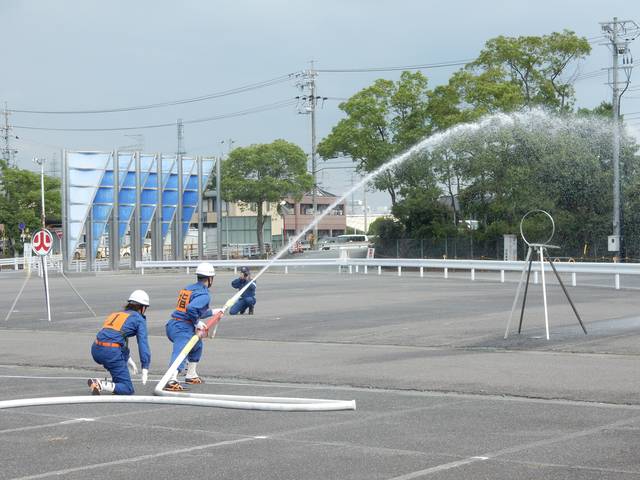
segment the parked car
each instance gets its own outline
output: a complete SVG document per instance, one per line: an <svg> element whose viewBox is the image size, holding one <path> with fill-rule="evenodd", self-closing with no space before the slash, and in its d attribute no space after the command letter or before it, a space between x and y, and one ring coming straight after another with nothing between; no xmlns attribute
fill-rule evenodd
<svg viewBox="0 0 640 480"><path fill-rule="evenodd" d="M336 237L339 243L359 243L364 242L368 243L369 241L367 235L355 234L343 234L345 235L340 235Z"/></svg>
<svg viewBox="0 0 640 480"><path fill-rule="evenodd" d="M368 248L370 245L369 239L367 235L357 234L346 234L344 235L340 235L336 237L329 237L325 238L320 241L320 249L323 250L363 248Z"/></svg>
<svg viewBox="0 0 640 480"><path fill-rule="evenodd" d="M144 245L142 249L142 254L146 256L150 255L152 246L151 240L150 239L146 239L144 243ZM131 253L131 248L129 244L128 244L121 247L120 254L123 257L130 257Z"/></svg>
<svg viewBox="0 0 640 480"><path fill-rule="evenodd" d="M319 249L322 250L330 250L332 246L336 245L338 241L336 237L323 237L319 242Z"/></svg>

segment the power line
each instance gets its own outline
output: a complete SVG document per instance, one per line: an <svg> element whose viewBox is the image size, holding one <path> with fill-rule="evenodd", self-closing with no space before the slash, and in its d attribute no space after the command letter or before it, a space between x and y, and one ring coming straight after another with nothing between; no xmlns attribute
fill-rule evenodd
<svg viewBox="0 0 640 480"><path fill-rule="evenodd" d="M294 99L288 99L276 102L226 114L202 118L182 121L182 124L193 124L243 116L286 107L295 105L298 101ZM176 126L176 122L147 125L124 127L98 128L66 128L40 127L25 125L14 125L13 128L20 129L50 131L66 131L87 132L110 131L121 131L147 129L157 128L172 127Z"/></svg>
<svg viewBox="0 0 640 480"><path fill-rule="evenodd" d="M175 100L151 104L107 109L79 110L38 110L12 109L8 112L15 113L40 114L85 114L112 113L150 109L199 102L246 92L267 87L288 81L297 75L296 73L292 73L284 75L267 80L223 91L185 99Z"/></svg>
<svg viewBox="0 0 640 480"><path fill-rule="evenodd" d="M409 70L416 70L427 69L442 68L465 65L473 61L475 59L466 59L464 60L459 60L435 63L427 64L407 65L401 66L379 67L349 68L337 69L339 68L325 69L317 69L314 71L321 73L351 73L374 72Z"/></svg>

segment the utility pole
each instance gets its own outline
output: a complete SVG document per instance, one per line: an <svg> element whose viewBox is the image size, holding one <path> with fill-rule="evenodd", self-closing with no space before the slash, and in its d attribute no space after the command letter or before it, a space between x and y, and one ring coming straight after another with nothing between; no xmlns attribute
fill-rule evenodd
<svg viewBox="0 0 640 480"><path fill-rule="evenodd" d="M619 20L615 16L612 22L601 22L602 31L608 36L609 40L605 45L609 47L612 53L612 67L610 68L609 83L612 89L613 142L612 147L613 181L613 234L608 241L609 251L616 252L621 261L624 259L625 252L623 235L621 203L620 172L619 158L620 152L620 127L619 123L620 109L620 99L629 86L633 63L628 44L637 37L640 32L640 28L637 23L631 20ZM619 81L619 73L621 69L627 78L623 81ZM622 56L622 66L619 66L619 56Z"/></svg>
<svg viewBox="0 0 640 480"><path fill-rule="evenodd" d="M363 200L364 222L364 234L366 235L368 232L368 215L367 208L368 210L367 203L367 182L363 187Z"/></svg>
<svg viewBox="0 0 640 480"><path fill-rule="evenodd" d="M178 119L177 122L177 155L183 155L187 152L184 151L184 129L182 119Z"/></svg>
<svg viewBox="0 0 640 480"><path fill-rule="evenodd" d="M298 82L298 86L304 95L297 97L301 102L298 114L309 114L311 118L311 172L313 177L312 198L312 206L314 225L313 231L314 241L314 247L318 245L318 226L315 222L317 215L317 173L316 150L316 116L315 116L318 100L324 100L327 98L316 95L316 85L315 80L318 74L314 68L314 62L310 61L310 70L303 71L302 75L302 79Z"/></svg>
<svg viewBox="0 0 640 480"><path fill-rule="evenodd" d="M2 133L0 136L4 142L4 146L2 149L2 159L6 162L8 166L15 167L15 155L18 151L11 148L11 139L18 139L18 137L12 134L12 128L9 122L9 118L10 112L8 108L6 101L5 106L3 113L4 119L4 123L0 129Z"/></svg>
<svg viewBox="0 0 640 480"><path fill-rule="evenodd" d="M221 208L222 204L221 185L221 171L216 170L219 175L217 175L217 195L216 200L217 206L216 210L219 234L218 241L219 241L218 245L222 244L221 237L222 213ZM225 209L226 213L225 224L225 235L227 251L227 261L230 257L229 232L229 203L225 201ZM223 140L220 142L221 146L220 156L219 160L220 168L221 170L221 164L223 160L223 153L222 146L226 143L228 151L227 152L227 158L232 149L232 145L236 142L230 138L227 141ZM221 249L220 254L221 256Z"/></svg>
<svg viewBox="0 0 640 480"><path fill-rule="evenodd" d="M220 155L216 161L216 218L217 226L216 230L217 236L217 259L220 260L222 259L222 224L221 193L221 169L222 155Z"/></svg>

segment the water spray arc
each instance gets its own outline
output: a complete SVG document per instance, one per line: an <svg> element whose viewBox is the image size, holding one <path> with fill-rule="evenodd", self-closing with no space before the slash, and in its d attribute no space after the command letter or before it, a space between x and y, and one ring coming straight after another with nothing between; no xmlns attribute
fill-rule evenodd
<svg viewBox="0 0 640 480"><path fill-rule="evenodd" d="M200 339L199 335L194 335L183 349L156 386L154 392L155 396L99 396L61 397L14 400L0 402L0 409L25 406L76 403L166 403L180 405L193 405L266 410L309 411L340 410L356 409L355 401L280 398L274 397L253 397L197 394L170 392L161 390L173 373ZM553 123L556 119L542 110L529 110L525 112L510 114L493 114L471 124L461 124L427 138L368 174L349 189L296 235L290 238L288 243L240 290L233 295L206 323L211 337L215 336L220 321L225 313L256 280L294 244L298 241L350 195L377 176L402 163L413 156L458 135L470 134L488 128L502 128L516 125L529 126L541 125L558 129L558 124ZM579 119L567 126L581 126L585 120ZM560 125L568 125L565 118ZM599 128L605 128L603 123Z"/></svg>
<svg viewBox="0 0 640 480"><path fill-rule="evenodd" d="M379 175L401 164L413 156L453 137L479 131L488 128L499 128L521 124L525 126L540 124L544 125L555 118L543 110L537 110L508 114L499 113L487 116L474 123L457 125L442 132L437 133L421 141L403 153L393 158L365 176L331 204L308 225L301 230L298 234L290 238L288 244L281 249L247 284L227 301L221 310L217 312L207 323L209 329L213 328L212 336L214 336L220 320L228 308L232 306L249 287L253 283L307 233L317 225L324 217L328 215L350 195ZM195 334L163 378L166 383L175 369L179 366L200 338ZM578 119L575 125L580 126L586 120Z"/></svg>

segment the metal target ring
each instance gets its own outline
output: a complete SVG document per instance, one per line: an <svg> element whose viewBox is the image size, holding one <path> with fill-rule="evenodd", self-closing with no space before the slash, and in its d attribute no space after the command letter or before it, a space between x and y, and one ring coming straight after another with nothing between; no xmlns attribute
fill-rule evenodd
<svg viewBox="0 0 640 480"><path fill-rule="evenodd" d="M552 216L546 211L539 209L535 209L526 213L522 218L520 222L520 233L523 240L529 247L533 244L528 241L524 234L523 229L523 224L525 219L530 215L534 213L542 213L546 215L550 219L552 228L551 233L547 240L542 243L545 244L549 244L553 237L555 233L555 223Z"/></svg>

